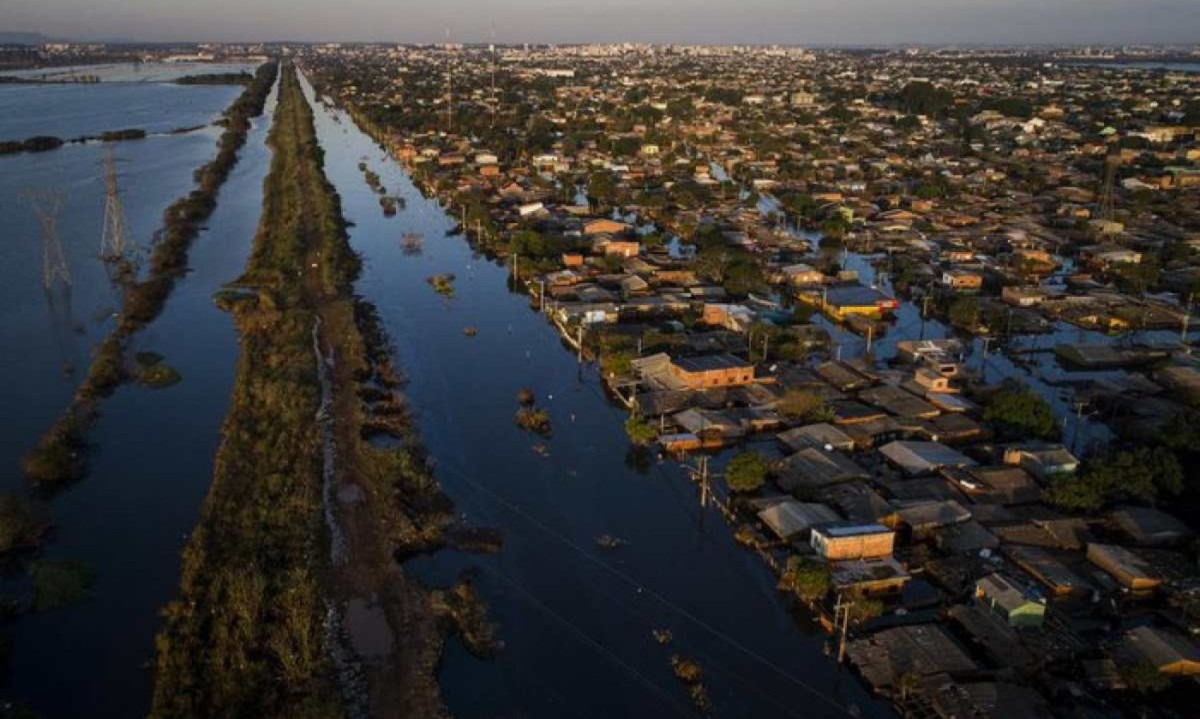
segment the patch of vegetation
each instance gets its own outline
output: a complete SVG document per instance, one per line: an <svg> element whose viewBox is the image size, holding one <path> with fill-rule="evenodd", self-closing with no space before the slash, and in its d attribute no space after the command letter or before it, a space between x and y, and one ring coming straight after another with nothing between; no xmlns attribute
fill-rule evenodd
<svg viewBox="0 0 1200 719"><path fill-rule="evenodd" d="M544 409L535 407L523 407L517 411L515 418L517 424L523 429L543 435L549 435L552 429L551 419L548 411Z"/></svg>
<svg viewBox="0 0 1200 719"><path fill-rule="evenodd" d="M322 522L322 447L316 417L321 400L313 338L316 308L328 298L346 297L359 266L347 243L338 197L324 177L312 116L295 72L289 68L281 78L279 100L268 141L274 153L265 183L263 213L243 281L257 286L265 299L254 306L239 305L233 310L241 346L230 405L209 493L183 555L180 596L163 610L164 625L157 639L156 681L150 715L156 719L243 716L343 716L343 707L333 680L335 673L325 641L326 607L316 574Z"/></svg>
<svg viewBox="0 0 1200 719"><path fill-rule="evenodd" d="M256 77L248 72L237 72L235 73L214 73L190 75L181 77L175 80L175 84L186 85L250 85Z"/></svg>
<svg viewBox="0 0 1200 719"><path fill-rule="evenodd" d="M832 588L832 577L828 567L824 562L808 558L794 556L789 558L785 569L779 581L778 587L782 590L794 593L798 597L806 603L814 603L824 598Z"/></svg>
<svg viewBox="0 0 1200 719"><path fill-rule="evenodd" d="M454 291L453 283L455 279L455 275L449 273L430 276L426 278L426 282L432 286L436 292L447 297L454 297Z"/></svg>
<svg viewBox="0 0 1200 719"><path fill-rule="evenodd" d="M0 496L0 556L15 550L35 546L40 542L48 526L44 518L40 517L29 503L11 492L2 492Z"/></svg>
<svg viewBox="0 0 1200 719"><path fill-rule="evenodd" d="M447 624L449 629L459 635L464 645L470 653L478 658L489 658L495 656L503 646L496 636L496 627L488 619L486 607L468 577L464 577L448 590L435 591L432 598L434 612Z"/></svg>
<svg viewBox="0 0 1200 719"><path fill-rule="evenodd" d="M1118 501L1132 501L1152 503L1162 495L1177 496L1184 490L1184 472L1176 456L1164 447L1141 447L1131 450L1119 450L1103 456L1090 459L1074 474L1055 479L1045 493L1046 501L1061 508L1080 511L1093 511Z"/></svg>
<svg viewBox="0 0 1200 719"><path fill-rule="evenodd" d="M108 142L144 139L147 134L145 130L141 129L122 129L124 130L107 131L100 134L97 138L104 142Z"/></svg>
<svg viewBox="0 0 1200 719"><path fill-rule="evenodd" d="M703 713L709 712L712 707L711 699L703 682L703 672L701 666L696 660L676 654L671 657L670 661L675 677L688 687L689 695L694 705Z"/></svg>
<svg viewBox="0 0 1200 719"><path fill-rule="evenodd" d="M82 563L66 560L41 559L33 562L30 571L34 593L33 604L33 611L42 612L68 606L84 599L94 582L95 574L93 570Z"/></svg>
<svg viewBox="0 0 1200 719"><path fill-rule="evenodd" d="M61 138L49 136L35 136L22 141L10 141L0 142L0 155L14 154L25 152L33 153L50 151L60 147L66 142Z"/></svg>
<svg viewBox="0 0 1200 719"><path fill-rule="evenodd" d="M140 371L139 381L146 386L153 388L164 388L178 383L182 378L179 372L169 365L159 362L144 368Z"/></svg>
<svg viewBox="0 0 1200 719"><path fill-rule="evenodd" d="M646 446L654 442L658 436L657 429L642 417L635 415L631 415L624 424L625 431L631 442L639 446Z"/></svg>
<svg viewBox="0 0 1200 719"><path fill-rule="evenodd" d="M751 492L756 491L764 485L768 471L768 465L762 454L752 449L738 454L733 457L725 468L724 474L726 482L730 489L736 492Z"/></svg>
<svg viewBox="0 0 1200 719"><path fill-rule="evenodd" d="M777 406L778 410L789 418L804 424L827 422L833 418L833 411L825 401L816 393L801 389L793 388L786 390Z"/></svg>
<svg viewBox="0 0 1200 719"><path fill-rule="evenodd" d="M992 426L998 438L1004 441L1031 439L1056 440L1060 434L1059 425L1048 402L1033 390L1013 385L1008 385L991 394L984 403L983 419Z"/></svg>

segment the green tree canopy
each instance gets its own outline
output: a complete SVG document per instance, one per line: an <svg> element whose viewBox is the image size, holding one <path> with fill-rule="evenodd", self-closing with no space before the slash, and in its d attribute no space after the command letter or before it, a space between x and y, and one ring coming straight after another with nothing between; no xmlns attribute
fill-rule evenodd
<svg viewBox="0 0 1200 719"><path fill-rule="evenodd" d="M1184 488L1183 469L1175 455L1168 449L1161 447L1141 447L1131 450L1121 450L1087 461L1078 473L1054 481L1046 493L1046 500L1055 506L1076 511L1094 511L1114 502L1129 500L1152 503L1162 495L1178 495Z"/></svg>
<svg viewBox="0 0 1200 719"><path fill-rule="evenodd" d="M1059 426L1047 401L1032 390L1014 385L1009 385L995 392L986 400L983 419L993 427L1001 440L1041 439L1054 440L1058 438L1060 433Z"/></svg>
<svg viewBox="0 0 1200 719"><path fill-rule="evenodd" d="M764 485L768 469L767 462L759 452L750 450L738 454L733 457L725 469L725 479L730 489L736 492L749 492L756 491Z"/></svg>
<svg viewBox="0 0 1200 719"><path fill-rule="evenodd" d="M803 601L811 603L821 600L827 595L832 586L832 578L829 568L825 563L809 558L793 556L789 558L785 569L781 576L778 587L782 590L793 592Z"/></svg>

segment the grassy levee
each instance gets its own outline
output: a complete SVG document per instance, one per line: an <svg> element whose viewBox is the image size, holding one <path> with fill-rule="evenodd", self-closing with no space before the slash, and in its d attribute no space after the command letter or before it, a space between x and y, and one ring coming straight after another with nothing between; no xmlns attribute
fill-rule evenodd
<svg viewBox="0 0 1200 719"><path fill-rule="evenodd" d="M311 113L292 67L283 71L277 108L268 141L274 154L265 184L263 215L241 284L257 287L257 294L232 305L241 345L233 393L212 482L198 525L183 554L180 598L167 606L157 644L156 678L151 716L159 719L214 717L338 717L344 714L327 645L326 612L318 577L324 565L326 539L322 526L322 451L317 419L320 397L317 362L312 349L313 329L321 304L348 295L359 264L349 248L337 195L325 180Z"/></svg>
<svg viewBox="0 0 1200 719"><path fill-rule="evenodd" d="M176 282L186 272L189 248L216 207L219 190L237 162L238 152L246 141L252 118L261 115L277 74L277 63L271 61L261 66L248 86L223 114L224 129L218 141L216 156L194 172L196 186L189 194L175 201L164 211L161 238L153 245L143 279L125 283L119 322L96 350L86 375L63 413L23 458L23 470L39 487L51 489L81 477L86 469L86 434L97 418L100 401L130 377L125 360L125 349L131 337L160 314Z"/></svg>

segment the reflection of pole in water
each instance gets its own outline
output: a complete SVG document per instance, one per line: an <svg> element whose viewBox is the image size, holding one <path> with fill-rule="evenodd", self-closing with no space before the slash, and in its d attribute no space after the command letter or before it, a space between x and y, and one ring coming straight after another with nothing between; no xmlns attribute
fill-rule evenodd
<svg viewBox="0 0 1200 719"><path fill-rule="evenodd" d="M25 194L39 220L42 227L43 264L42 269L44 287L49 290L59 282L68 287L71 283L71 276L58 234L57 222L63 203L62 191L41 191Z"/></svg>
<svg viewBox="0 0 1200 719"><path fill-rule="evenodd" d="M75 330L72 312L72 290L70 285L64 284L43 288L48 311L50 328L58 358L64 374L72 374L74 370L74 342Z"/></svg>

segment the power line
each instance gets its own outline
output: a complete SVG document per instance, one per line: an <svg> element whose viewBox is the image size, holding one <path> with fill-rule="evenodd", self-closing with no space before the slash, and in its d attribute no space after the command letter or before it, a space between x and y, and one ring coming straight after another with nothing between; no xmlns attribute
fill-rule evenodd
<svg viewBox="0 0 1200 719"><path fill-rule="evenodd" d="M575 624L544 603L518 583L492 567L483 566L482 569L514 589L543 612L555 619L600 654L622 668L646 688L655 694L681 716L689 717L694 714L681 705L662 688L637 669L622 659L611 650L604 646L585 632Z"/></svg>
<svg viewBox="0 0 1200 719"><path fill-rule="evenodd" d="M797 678L783 668L714 626L650 588L643 585L627 573L596 557L572 540L498 494L462 472L448 467L437 468L448 471L566 546L572 549L588 562L606 571L702 628L718 639L771 670L776 674L828 704L848 716L855 716L846 706L807 683Z"/></svg>

